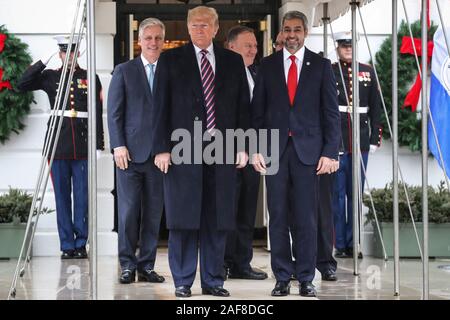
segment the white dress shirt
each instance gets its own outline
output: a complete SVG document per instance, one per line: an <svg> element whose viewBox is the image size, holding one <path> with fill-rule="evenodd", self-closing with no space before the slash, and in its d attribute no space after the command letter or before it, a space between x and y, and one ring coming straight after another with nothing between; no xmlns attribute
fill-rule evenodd
<svg viewBox="0 0 450 320"><path fill-rule="evenodd" d="M255 83L252 76L250 71L248 67L246 67L246 73L249 87L250 95L250 101L252 101L253 96L253 92L255 84Z"/></svg>
<svg viewBox="0 0 450 320"><path fill-rule="evenodd" d="M147 78L148 81L149 79L148 80L149 77L150 68L149 64L151 64L141 53L141 60L144 66L146 72ZM157 60L153 63L154 67L154 72L156 72L156 68L158 60L157 62Z"/></svg>
<svg viewBox="0 0 450 320"><path fill-rule="evenodd" d="M288 79L288 75L289 69L293 61L289 58L293 55L285 48L283 48L283 57L285 76L286 82L287 84ZM295 53L296 58L297 72L297 83L300 75L301 69L304 59L305 50L305 46L301 46L303 47Z"/></svg>
<svg viewBox="0 0 450 320"><path fill-rule="evenodd" d="M210 63L212 67L214 74L216 73L216 64L215 62L214 47L212 42L209 47L206 49L208 52L208 54L206 56ZM200 74L201 76L201 61L203 54L201 53L202 49L201 49L195 45L194 45L196 56L199 68Z"/></svg>

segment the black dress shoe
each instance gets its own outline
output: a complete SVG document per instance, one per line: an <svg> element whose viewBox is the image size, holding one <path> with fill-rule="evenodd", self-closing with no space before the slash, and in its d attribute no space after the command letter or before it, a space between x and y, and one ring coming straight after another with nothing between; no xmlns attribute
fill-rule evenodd
<svg viewBox="0 0 450 320"><path fill-rule="evenodd" d="M135 282L135 271L134 271L127 269L123 271L122 271L121 275L119 279L119 282L123 284L129 284L133 282Z"/></svg>
<svg viewBox="0 0 450 320"><path fill-rule="evenodd" d="M74 258L77 259L87 259L88 257L88 255L85 247L83 247L75 249L74 254Z"/></svg>
<svg viewBox="0 0 450 320"><path fill-rule="evenodd" d="M165 279L164 277L157 274L154 270L148 269L146 270L138 271L138 281L148 282L157 283L161 283L165 281Z"/></svg>
<svg viewBox="0 0 450 320"><path fill-rule="evenodd" d="M309 281L305 281L300 283L300 287L299 292L301 296L310 297L316 297L317 295L314 285Z"/></svg>
<svg viewBox="0 0 450 320"><path fill-rule="evenodd" d="M61 259L73 259L74 257L74 250L65 250L62 252Z"/></svg>
<svg viewBox="0 0 450 320"><path fill-rule="evenodd" d="M256 270L251 268L251 269L239 272L240 271L236 271L230 270L229 273L229 278L232 279L241 279L258 280L262 280L267 279L268 276L267 273L261 271L261 272L256 271Z"/></svg>
<svg viewBox="0 0 450 320"><path fill-rule="evenodd" d="M349 258L349 256L347 254L345 249L336 249L335 254L335 258Z"/></svg>
<svg viewBox="0 0 450 320"><path fill-rule="evenodd" d="M175 294L176 297L187 298L187 297L191 297L191 291L189 286L178 286L180 287L176 287Z"/></svg>
<svg viewBox="0 0 450 320"><path fill-rule="evenodd" d="M272 296L286 296L290 294L290 282L281 281L277 281L275 286L271 293Z"/></svg>
<svg viewBox="0 0 450 320"><path fill-rule="evenodd" d="M345 253L346 251L346 253L349 258L353 258L353 249L351 246L350 248L346 248ZM358 259L362 259L363 257L362 252L359 252L358 255Z"/></svg>
<svg viewBox="0 0 450 320"><path fill-rule="evenodd" d="M213 286L215 287L202 288L202 294L205 295L211 295L221 297L229 297L230 295L230 293L225 289L221 286Z"/></svg>
<svg viewBox="0 0 450 320"><path fill-rule="evenodd" d="M327 272L322 273L322 280L327 281L337 281L337 277L335 271L331 270L325 271Z"/></svg>

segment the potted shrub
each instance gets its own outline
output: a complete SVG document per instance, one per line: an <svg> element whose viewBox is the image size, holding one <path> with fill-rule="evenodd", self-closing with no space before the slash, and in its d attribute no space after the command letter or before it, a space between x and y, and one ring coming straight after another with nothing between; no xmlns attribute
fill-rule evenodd
<svg viewBox="0 0 450 320"><path fill-rule="evenodd" d="M10 188L8 193L0 195L0 258L16 258L19 256L21 247L25 233L26 225L29 213L32 203L32 195L28 194L27 192L16 189ZM49 213L54 211L47 208L43 208L41 213Z"/></svg>
<svg viewBox="0 0 450 320"><path fill-rule="evenodd" d="M445 188L444 181L436 188L428 187L428 204L429 208L428 213L429 219L429 257L450 257L450 192ZM389 257L393 257L393 185L391 184L382 189L372 189L372 196L385 246L386 252ZM415 257L420 258L420 253L413 227L404 190L404 186L400 183L399 188L399 252L401 257ZM423 237L422 214L422 188L418 186L410 186L406 185L409 195L413 215L421 244ZM376 229L373 210L368 195L364 195L364 204L370 209L367 218L367 223L372 223L374 227L374 237L373 237L375 252L375 256L382 258L383 256L382 248L378 233Z"/></svg>

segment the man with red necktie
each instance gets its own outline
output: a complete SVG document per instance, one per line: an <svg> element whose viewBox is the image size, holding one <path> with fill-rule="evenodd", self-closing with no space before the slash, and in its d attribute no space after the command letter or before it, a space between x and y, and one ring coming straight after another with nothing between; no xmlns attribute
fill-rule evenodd
<svg viewBox="0 0 450 320"><path fill-rule="evenodd" d="M339 115L335 82L330 61L321 57L304 47L304 41L308 33L307 17L299 11L292 11L285 14L282 21L282 30L285 40L284 49L264 59L261 64L255 86L252 104L252 124L255 129L279 130L279 141L270 141L272 148L278 142L279 159L275 161L278 166L278 172L272 172L266 176L270 221L271 265L277 282L271 296L287 296L290 292L290 277L294 274L299 282L301 296L316 297L316 291L312 283L315 273L317 247L318 175L336 172L340 138ZM252 156L252 162L256 170L262 173L270 172L263 155L258 152ZM290 249L289 228L295 232L296 261L292 262Z"/></svg>

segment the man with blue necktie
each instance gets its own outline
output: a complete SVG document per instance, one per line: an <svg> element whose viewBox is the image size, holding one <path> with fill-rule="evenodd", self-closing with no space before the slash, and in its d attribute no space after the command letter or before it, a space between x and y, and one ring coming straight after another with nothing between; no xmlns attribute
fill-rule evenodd
<svg viewBox="0 0 450 320"><path fill-rule="evenodd" d="M137 271L139 281L162 283L165 279L154 271L159 230L163 204L162 183L162 174L154 165L151 157L152 149L152 131L154 124L152 116L154 89L154 77L158 59L164 45L165 26L161 21L155 18L148 18L141 22L139 29L139 39L138 43L142 51L140 56L130 61L119 65L115 68L109 89L108 102L108 124L110 136L110 145L113 150L116 167L118 200L118 214L119 258L122 271L119 279L119 283L128 284L135 281ZM138 258L136 254L138 240L140 244Z"/></svg>

